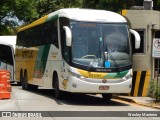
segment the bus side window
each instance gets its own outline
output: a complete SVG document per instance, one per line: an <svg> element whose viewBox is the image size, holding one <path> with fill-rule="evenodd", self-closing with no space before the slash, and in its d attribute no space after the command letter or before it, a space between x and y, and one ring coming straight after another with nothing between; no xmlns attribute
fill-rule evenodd
<svg viewBox="0 0 160 120"><path fill-rule="evenodd" d="M58 30L57 25L57 20L53 21L50 23L51 28L50 26L51 37L50 41L51 40L50 42L56 46L58 48L59 48L58 39L58 32L57 28Z"/></svg>

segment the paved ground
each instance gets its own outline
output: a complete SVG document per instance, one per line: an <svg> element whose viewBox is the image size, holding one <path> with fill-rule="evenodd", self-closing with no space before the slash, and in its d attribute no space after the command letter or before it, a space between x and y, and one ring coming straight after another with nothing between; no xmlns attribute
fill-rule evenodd
<svg viewBox="0 0 160 120"><path fill-rule="evenodd" d="M117 99L113 99L108 103L102 99L100 95L95 96L87 95L68 94L65 100L57 100L53 97L54 91L49 89L44 89L42 88L37 91L29 91L21 90L23 89L19 86L13 86L12 89L12 95L11 99L7 100L0 100L0 111L16 111L20 112L27 111L55 111L65 111L65 114L74 115L78 114L74 111L83 111L78 113L81 114L85 111L85 115L93 116L91 117L83 117L83 118L79 116L77 117L60 117L61 115L65 115L61 112L58 117L51 117L47 118L47 120L75 120L75 118L81 120L81 119L86 120L90 119L97 120L104 120L108 119L119 120L133 120L139 118L138 116L134 117L117 117L115 116L120 116L124 114L128 114L129 111L139 112L142 111L147 112L151 112L153 113L158 111L159 113L159 109L152 108L143 106L128 102L129 101L124 101ZM158 119L157 117L153 117L149 116L150 117L141 117L140 120L149 120ZM106 115L109 111L114 111L110 114L115 114L111 117L101 117ZM41 120L46 119L46 118L24 118L22 119L33 120L31 119ZM22 118L9 118L9 120L21 120ZM8 118L1 117L0 120L5 120ZM115 111L128 111L126 112L120 112L118 113L114 112ZM93 117L94 115L99 117ZM71 111L73 111L73 112L74 113L70 112Z"/></svg>
<svg viewBox="0 0 160 120"><path fill-rule="evenodd" d="M114 98L119 99L121 100L130 102L145 106L155 108L160 110L160 102L155 102L157 101L153 98L149 97L139 97L125 96L121 96L115 95Z"/></svg>

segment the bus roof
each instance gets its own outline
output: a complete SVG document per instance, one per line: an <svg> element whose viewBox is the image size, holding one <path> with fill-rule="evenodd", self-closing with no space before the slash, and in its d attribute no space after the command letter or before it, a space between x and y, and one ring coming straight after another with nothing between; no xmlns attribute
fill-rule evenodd
<svg viewBox="0 0 160 120"><path fill-rule="evenodd" d="M16 40L17 36L0 36L0 44L8 46L12 46L15 51Z"/></svg>
<svg viewBox="0 0 160 120"><path fill-rule="evenodd" d="M65 17L71 19L73 19L79 21L101 22L106 22L104 23L109 22L116 23L127 22L125 18L118 14L110 11L102 10L87 9L73 8L64 8L66 9L61 9L57 11L51 13L41 18L30 24L19 29L18 32L22 31L29 28L33 27L46 22L51 20L56 19L59 17Z"/></svg>

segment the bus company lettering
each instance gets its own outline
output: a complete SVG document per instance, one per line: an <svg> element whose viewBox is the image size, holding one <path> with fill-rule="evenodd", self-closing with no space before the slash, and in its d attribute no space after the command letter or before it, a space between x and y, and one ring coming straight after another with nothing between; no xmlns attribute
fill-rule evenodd
<svg viewBox="0 0 160 120"><path fill-rule="evenodd" d="M111 72L113 70L109 69L96 69L97 72Z"/></svg>
<svg viewBox="0 0 160 120"><path fill-rule="evenodd" d="M22 51L22 58L33 58L33 51Z"/></svg>
<svg viewBox="0 0 160 120"><path fill-rule="evenodd" d="M97 78L101 77L101 74L94 74L90 73L89 76L89 77L93 78L97 77L95 78L99 77Z"/></svg>
<svg viewBox="0 0 160 120"><path fill-rule="evenodd" d="M51 52L51 56L52 58L56 58L56 57L58 54L58 52Z"/></svg>

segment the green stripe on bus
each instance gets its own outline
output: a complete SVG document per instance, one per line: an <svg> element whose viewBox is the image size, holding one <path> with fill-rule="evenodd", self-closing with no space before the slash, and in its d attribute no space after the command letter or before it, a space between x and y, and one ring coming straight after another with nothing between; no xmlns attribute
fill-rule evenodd
<svg viewBox="0 0 160 120"><path fill-rule="evenodd" d="M48 22L49 21L58 19L58 15L54 15L56 16L52 16L45 20L47 21L44 22Z"/></svg>
<svg viewBox="0 0 160 120"><path fill-rule="evenodd" d="M124 71L123 71L117 74L118 75L114 77L116 78L124 77L129 71L130 70L128 70Z"/></svg>
<svg viewBox="0 0 160 120"><path fill-rule="evenodd" d="M49 52L50 48L51 45L45 45L42 55L41 61L43 61L43 72L45 69L46 65Z"/></svg>
<svg viewBox="0 0 160 120"><path fill-rule="evenodd" d="M124 71L115 73L109 73L104 77L108 79L115 78L120 78L125 76L129 71L130 70L128 70Z"/></svg>

